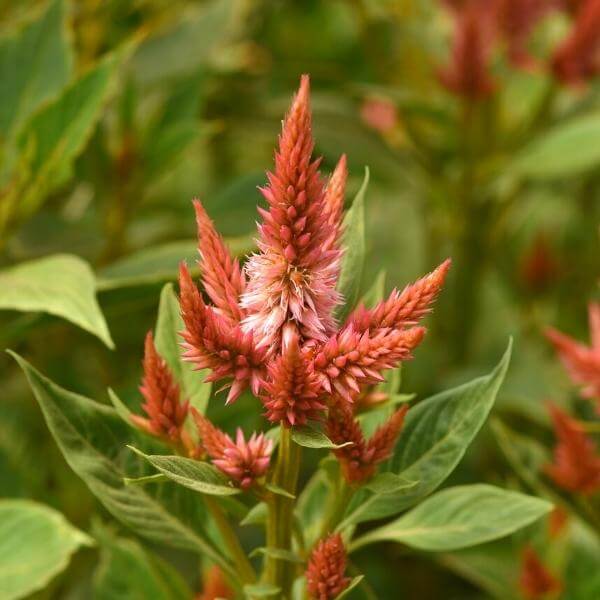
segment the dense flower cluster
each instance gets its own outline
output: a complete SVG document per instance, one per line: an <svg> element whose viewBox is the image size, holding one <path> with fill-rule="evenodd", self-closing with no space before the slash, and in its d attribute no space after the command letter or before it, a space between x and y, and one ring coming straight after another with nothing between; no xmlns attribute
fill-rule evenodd
<svg viewBox="0 0 600 600"><path fill-rule="evenodd" d="M592 494L600 489L600 456L592 440L587 437L581 425L564 411L556 406L550 405L550 410L558 443L554 451L554 462L546 467L546 472L558 486L570 491L585 494Z"/></svg>
<svg viewBox="0 0 600 600"><path fill-rule="evenodd" d="M318 542L311 554L306 572L307 588L312 599L319 600L333 600L350 584L350 578L345 576L346 563L347 561L345 548L340 534L334 534Z"/></svg>

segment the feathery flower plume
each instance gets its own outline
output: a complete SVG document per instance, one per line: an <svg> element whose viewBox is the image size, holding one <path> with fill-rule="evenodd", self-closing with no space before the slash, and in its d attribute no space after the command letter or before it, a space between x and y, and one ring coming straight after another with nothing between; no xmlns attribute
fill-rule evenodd
<svg viewBox="0 0 600 600"><path fill-rule="evenodd" d="M283 126L275 159L275 171L268 174L269 185L261 190L269 206L268 210L258 209L264 221L259 225L258 253L250 257L246 265L248 284L240 302L247 314L243 322L244 330L254 332L259 347L275 351L280 347L283 324L291 320L296 323L304 339L324 340L334 329L333 309L342 301L336 287L342 252L335 242L339 227L330 225L323 182L318 172L319 160L312 160L313 143L309 102L309 78L304 74L297 94Z"/></svg>
<svg viewBox="0 0 600 600"><path fill-rule="evenodd" d="M195 596L195 600L217 600L222 599L227 600L234 599L234 593L227 583L224 575L222 571L217 565L214 565L203 574L203 591Z"/></svg>
<svg viewBox="0 0 600 600"><path fill-rule="evenodd" d="M345 576L347 558L341 534L333 534L319 541L311 553L306 572L307 588L311 598L315 600L333 600L350 584L350 578Z"/></svg>
<svg viewBox="0 0 600 600"><path fill-rule="evenodd" d="M329 438L336 444L353 443L333 451L341 466L343 475L348 483L360 483L366 481L374 475L378 464L388 459L391 455L403 425L408 406L405 405L399 409L382 425L378 428L370 439L366 441L358 422L354 417L351 410L347 405L340 404L331 408L326 423L326 432Z"/></svg>
<svg viewBox="0 0 600 600"><path fill-rule="evenodd" d="M341 227L345 196L345 191L348 173L347 168L347 159L344 153L340 158L329 180L325 189L324 202L328 225L332 230L332 234L328 240L333 246L332 250L335 250L335 246L339 241L342 231Z"/></svg>
<svg viewBox="0 0 600 600"><path fill-rule="evenodd" d="M495 84L490 74L490 59L492 44L493 30L489 16L489 10L477 3L467 2L462 10L454 14L456 20L451 62L439 74L440 81L449 91L471 101L481 100L490 96L495 90Z"/></svg>
<svg viewBox="0 0 600 600"><path fill-rule="evenodd" d="M532 547L527 545L522 553L521 570L519 581L519 587L524 597L528 600L542 600L548 598L553 594L557 594L562 589L562 585L552 574L542 562L538 555Z"/></svg>
<svg viewBox="0 0 600 600"><path fill-rule="evenodd" d="M186 266L182 264L180 268L180 306L185 329L182 333L185 359L195 364L198 369L211 369L212 373L207 377L205 381L216 381L229 377L233 378L226 403L234 402L249 384L255 396L259 390L262 377L263 353L255 347L252 332L244 332L239 325L234 323L228 318L221 315L212 307L206 306L199 291L194 283Z"/></svg>
<svg viewBox="0 0 600 600"><path fill-rule="evenodd" d="M575 20L571 33L567 37L555 53L552 62L552 67L555 77L563 83L573 85L580 85L600 73L600 0L584 0L577 9Z"/></svg>
<svg viewBox="0 0 600 600"><path fill-rule="evenodd" d="M201 260L199 261L205 290L220 314L231 317L237 323L244 317L239 304L239 298L245 287L245 281L238 261L232 258L221 237L216 231L213 224L199 200L195 200L194 204L198 231L199 249Z"/></svg>
<svg viewBox="0 0 600 600"><path fill-rule="evenodd" d="M570 491L585 494L592 494L600 489L600 456L592 440L588 438L580 424L557 406L550 404L549 409L551 414L558 443L554 451L554 462L546 466L546 472L558 486Z"/></svg>
<svg viewBox="0 0 600 600"><path fill-rule="evenodd" d="M154 344L152 333L148 331L145 341L145 351L143 363L143 378L139 389L146 402L141 406L148 418L135 415L131 415L131 421L137 426L149 433L175 443L183 443L186 447L189 441L183 429L188 412L189 405L188 401L180 402L180 390L166 362L158 353Z"/></svg>
<svg viewBox="0 0 600 600"><path fill-rule="evenodd" d="M283 344L282 353L270 362L266 381L263 386L265 393L260 396L266 410L265 416L271 422L281 422L287 426L304 425L310 420L320 420L326 407L322 397L322 391L320 383L311 363L301 351L297 332L292 327L289 334L283 334L287 341Z"/></svg>
<svg viewBox="0 0 600 600"><path fill-rule="evenodd" d="M247 489L252 486L255 481L265 475L268 470L273 443L262 434L253 433L251 437L246 441L241 428L237 429L235 443L230 437L215 426L203 415L193 408L192 414L200 435L202 447L215 466L235 482L243 489Z"/></svg>
<svg viewBox="0 0 600 600"><path fill-rule="evenodd" d="M591 336L591 343L589 348L570 337L552 328L546 329L546 336L554 346L567 372L574 383L583 387L581 393L582 397L600 400L600 303L589 303L589 324ZM600 402L598 408L600 409Z"/></svg>

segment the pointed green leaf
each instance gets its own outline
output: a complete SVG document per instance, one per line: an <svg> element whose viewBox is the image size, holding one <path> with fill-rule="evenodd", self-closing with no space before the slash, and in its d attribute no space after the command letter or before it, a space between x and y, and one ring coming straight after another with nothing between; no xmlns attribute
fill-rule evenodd
<svg viewBox="0 0 600 600"><path fill-rule="evenodd" d="M278 486L271 483L266 483L264 487L268 490L277 495L280 495L291 499L295 499L295 496L284 489Z"/></svg>
<svg viewBox="0 0 600 600"><path fill-rule="evenodd" d="M224 496L238 494L240 490L232 486L227 478L217 469L208 463L180 456L147 455L133 446L127 446L133 451L146 460L168 478L183 486L204 494Z"/></svg>
<svg viewBox="0 0 600 600"><path fill-rule="evenodd" d="M281 592L280 588L274 585L265 583L257 584L248 585L244 586L244 592L246 597L250 599L268 597L278 596Z"/></svg>
<svg viewBox="0 0 600 600"><path fill-rule="evenodd" d="M51 256L23 263L7 269L0 271L0 309L14 310L25 312L44 312L66 319L98 337L110 348L115 348L106 323L95 296L95 280L93 272L87 263L76 256L63 254Z"/></svg>
<svg viewBox="0 0 600 600"><path fill-rule="evenodd" d="M334 444L323 432L310 426L305 426L303 427L296 427L292 428L292 438L297 445L309 448L323 448L332 449L344 447L353 444L349 442L339 445Z"/></svg>
<svg viewBox="0 0 600 600"><path fill-rule="evenodd" d="M0 140L5 141L12 137L29 116L45 101L56 95L68 82L71 74L73 60L66 27L64 5L63 0L53 0L36 19L28 23L14 33L0 37L0 96L3 100L0 104Z"/></svg>
<svg viewBox="0 0 600 600"><path fill-rule="evenodd" d="M412 510L391 523L372 531L357 539L351 547L351 550L379 541L393 541L425 551L446 551L469 547L506 536L530 524L552 510L552 504L546 500L482 484L476 484L445 489L428 498Z"/></svg>
<svg viewBox="0 0 600 600"><path fill-rule="evenodd" d="M244 518L240 521L240 525L244 526L253 525L262 525L266 523L268 514L268 505L264 502L260 502L250 509Z"/></svg>
<svg viewBox="0 0 600 600"><path fill-rule="evenodd" d="M342 242L344 249L344 253L340 275L338 282L338 291L343 295L344 303L337 315L340 321L344 320L354 307L358 298L366 251L365 234L365 218L364 199L369 180L369 169L365 167L365 174L363 182L350 208L345 216L343 224L344 229Z"/></svg>
<svg viewBox="0 0 600 600"><path fill-rule="evenodd" d="M204 379L208 373L207 371L195 371L191 364L182 360L179 334L184 328L177 299L172 284L168 284L163 287L160 298L158 317L155 334L155 339L157 350L167 362L180 386L183 397L189 400L191 405L195 407L199 412L204 413L211 393L211 383L205 383Z"/></svg>
<svg viewBox="0 0 600 600"><path fill-rule="evenodd" d="M278 548L258 547L253 550L249 555L251 557L263 555L275 558L275 559L289 562L302 564L305 561L293 552L286 550Z"/></svg>
<svg viewBox="0 0 600 600"><path fill-rule="evenodd" d="M360 582L364 579L364 575L357 575L352 579L347 587L337 596L336 596L335 600L341 600L349 595L353 589L360 584Z"/></svg>
<svg viewBox="0 0 600 600"><path fill-rule="evenodd" d="M373 492L380 494L389 494L410 488L417 485L417 481L410 481L392 472L382 472L378 474L365 484L365 488Z"/></svg>
<svg viewBox="0 0 600 600"><path fill-rule="evenodd" d="M88 536L71 525L60 513L46 506L27 500L5 500L0 500L0 597L7 600L25 597L42 588L54 577L66 568L73 553L83 545L93 545L92 540Z"/></svg>
<svg viewBox="0 0 600 600"><path fill-rule="evenodd" d="M408 411L403 429L392 458L390 470L407 480L418 482L415 486L394 493L368 496L363 492L356 495L341 526L384 517L398 513L432 492L447 478L462 458L469 445L484 423L492 407L509 364L512 344L511 342L502 359L493 372L486 376L429 398Z"/></svg>
<svg viewBox="0 0 600 600"><path fill-rule="evenodd" d="M67 462L111 514L141 535L153 541L204 554L228 572L232 572L231 566L209 540L204 529L205 511L197 495L180 486L175 486L171 482L155 485L138 486L126 485L123 478L147 475L139 470L139 461L131 462L131 453L124 448L135 432L122 421L114 409L63 389L46 378L19 356L10 352L24 372L43 413L48 426Z"/></svg>
<svg viewBox="0 0 600 600"><path fill-rule="evenodd" d="M128 407L124 404L113 390L109 388L108 393L109 398L118 415L122 418L124 422L128 423L130 426L134 427L134 426L131 420L131 416L132 414Z"/></svg>

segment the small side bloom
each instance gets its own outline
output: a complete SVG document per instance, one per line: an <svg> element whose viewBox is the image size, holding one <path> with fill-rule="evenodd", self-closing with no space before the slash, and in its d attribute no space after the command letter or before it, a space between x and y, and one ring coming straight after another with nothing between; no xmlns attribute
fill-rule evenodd
<svg viewBox="0 0 600 600"><path fill-rule="evenodd" d="M228 584L222 571L217 565L214 565L203 574L203 591L195 596L195 600L217 600L221 599L228 600L233 600L235 596L233 591Z"/></svg>
<svg viewBox="0 0 600 600"><path fill-rule="evenodd" d="M545 600L549 598L553 595L558 594L562 588L560 581L552 574L542 562L535 550L530 546L526 546L522 555L519 583L520 590L524 598L528 600Z"/></svg>
<svg viewBox="0 0 600 600"><path fill-rule="evenodd" d="M146 401L141 405L148 418L132 414L131 419L134 424L149 433L167 440L173 443L183 443L187 441L183 430L183 426L188 414L189 402L180 400L180 390L165 360L159 355L154 344L152 333L148 332L145 341L145 351L143 363L143 377L139 390Z"/></svg>
<svg viewBox="0 0 600 600"><path fill-rule="evenodd" d="M267 472L274 443L262 434L253 433L249 439L245 440L242 430L237 428L235 441L215 426L203 415L193 408L192 414L200 435L202 447L214 465L239 486L243 489L248 489Z"/></svg>
<svg viewBox="0 0 600 600"><path fill-rule="evenodd" d="M567 372L574 383L582 387L581 395L585 397L600 400L600 303L591 303L589 307L589 320L591 336L591 346L585 346L572 338L552 328L546 329L546 336L553 344Z"/></svg>
<svg viewBox="0 0 600 600"><path fill-rule="evenodd" d="M397 410L384 424L379 427L370 439L366 442L359 423L354 417L350 408L344 404L339 404L331 407L326 424L326 432L329 438L337 445L352 443L333 451L341 466L344 477L348 483L357 484L368 480L375 474L378 464L388 459L391 455L403 425L405 415L408 409L406 405Z"/></svg>
<svg viewBox="0 0 600 600"><path fill-rule="evenodd" d="M558 443L554 449L554 462L546 466L546 472L558 486L570 491L585 494L593 494L600 489L600 456L592 440L586 435L579 422L572 418L564 411L554 405L548 405L551 414Z"/></svg>
<svg viewBox="0 0 600 600"><path fill-rule="evenodd" d="M319 541L311 553L306 572L307 587L310 597L315 600L333 600L350 584L350 578L345 576L346 565L347 561L346 551L340 534L333 534Z"/></svg>

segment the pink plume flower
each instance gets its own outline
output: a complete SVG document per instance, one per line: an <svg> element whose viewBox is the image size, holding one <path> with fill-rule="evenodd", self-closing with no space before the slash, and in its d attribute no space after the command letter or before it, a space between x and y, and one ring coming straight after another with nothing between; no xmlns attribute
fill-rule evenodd
<svg viewBox="0 0 600 600"><path fill-rule="evenodd" d="M375 474L378 464L388 459L391 455L403 425L408 406L406 405L395 411L387 421L379 427L370 439L366 442L359 423L354 417L351 410L347 405L340 404L331 408L326 423L326 432L329 438L337 445L352 443L333 451L341 466L344 477L351 484L361 483L369 479Z"/></svg>
<svg viewBox="0 0 600 600"><path fill-rule="evenodd" d="M283 325L290 320L295 320L303 339L324 340L334 329L333 309L342 301L336 289L342 252L335 242L338 236L338 225L330 225L323 181L318 171L319 160L312 160L313 143L309 102L309 78L305 75L284 124L275 159L275 171L268 174L269 185L261 190L269 206L268 210L259 209L264 221L259 225L258 254L251 256L246 265L248 284L240 302L247 314L243 322L244 330L254 332L259 347L275 351L280 347Z"/></svg>
<svg viewBox="0 0 600 600"><path fill-rule="evenodd" d="M589 308L589 320L591 336L591 343L589 347L582 344L568 336L552 328L546 329L546 336L553 344L567 372L574 383L582 387L581 395L586 398L597 399L600 412L600 303L590 303Z"/></svg>
<svg viewBox="0 0 600 600"><path fill-rule="evenodd" d="M347 557L342 538L340 534L332 534L317 543L310 556L306 572L307 588L311 598L318 600L333 600L350 584L350 578L345 576Z"/></svg>
<svg viewBox="0 0 600 600"><path fill-rule="evenodd" d="M239 305L239 298L245 288L245 280L238 261L232 258L221 237L216 231L213 224L199 200L194 200L198 232L200 260L199 262L202 274L204 288L220 314L227 316L237 323L243 318L243 313Z"/></svg>
<svg viewBox="0 0 600 600"><path fill-rule="evenodd" d="M182 438L184 423L187 417L189 405L188 401L181 402L180 397L180 390L166 362L158 353L154 344L152 333L148 332L145 341L145 351L143 363L143 378L139 389L146 402L141 407L147 415L147 418L136 415L131 415L131 421L137 426L149 433L175 443L185 442Z"/></svg>
<svg viewBox="0 0 600 600"><path fill-rule="evenodd" d="M264 476L268 469L273 448L273 442L261 434L253 433L247 442L241 429L237 428L235 441L216 427L204 416L193 408L192 413L201 438L201 445L215 466L243 489L247 489L253 485L256 480Z"/></svg>
<svg viewBox="0 0 600 600"><path fill-rule="evenodd" d="M554 452L554 462L546 466L546 472L558 486L570 491L586 494L593 494L600 489L600 456L592 440L587 437L579 422L572 418L557 406L550 404L549 409L551 414L558 443Z"/></svg>

